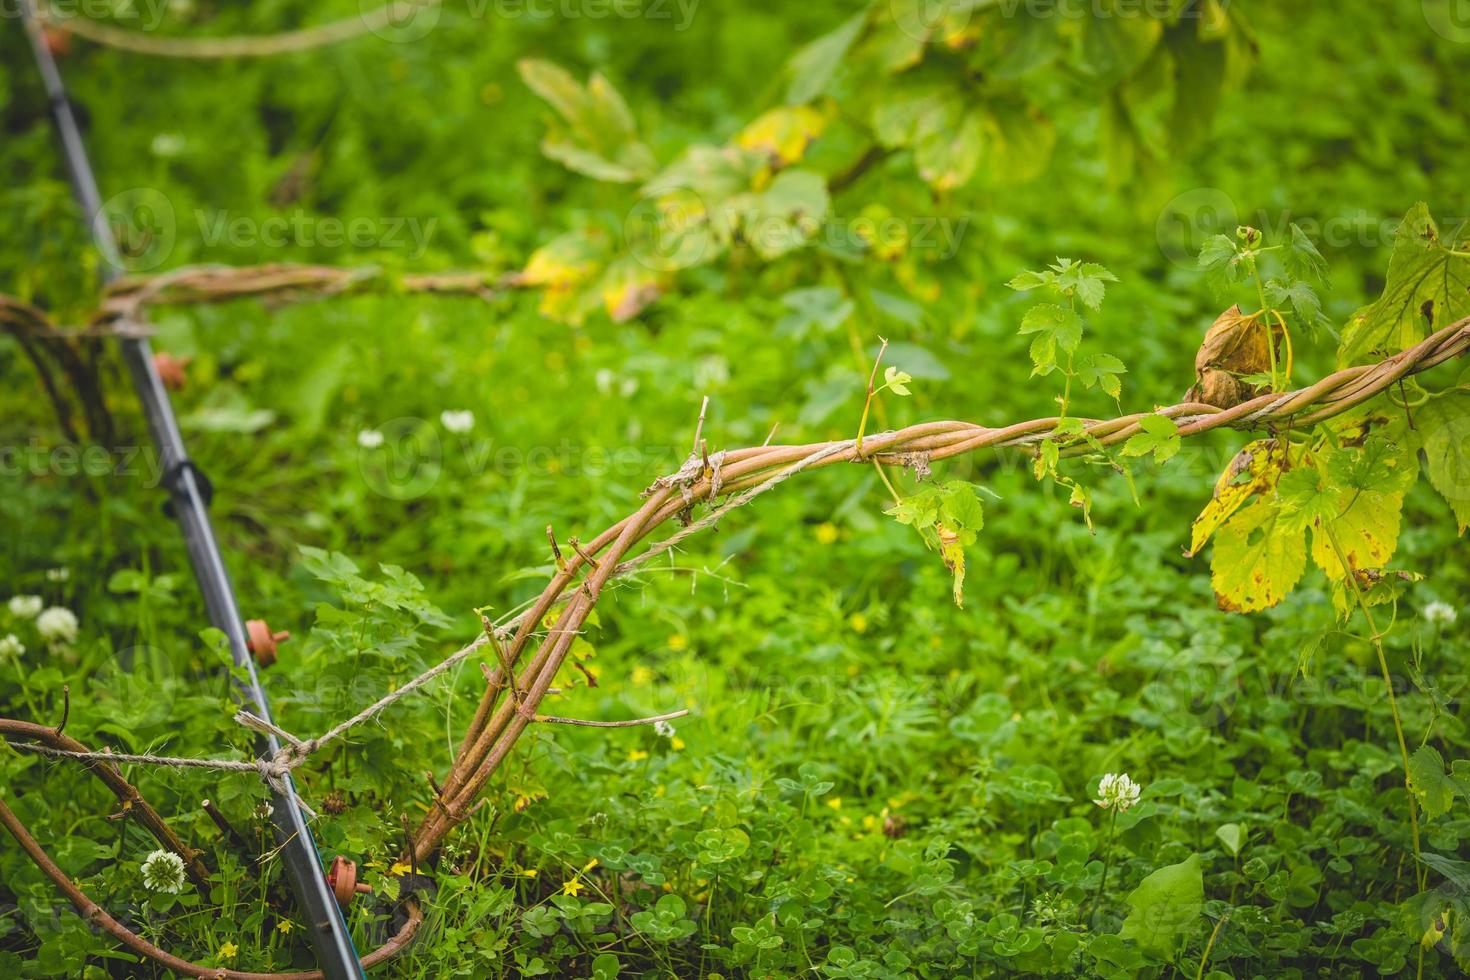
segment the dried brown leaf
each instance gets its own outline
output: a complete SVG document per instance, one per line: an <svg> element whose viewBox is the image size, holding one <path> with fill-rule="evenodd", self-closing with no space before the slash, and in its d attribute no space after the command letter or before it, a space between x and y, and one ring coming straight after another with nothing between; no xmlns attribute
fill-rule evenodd
<svg viewBox="0 0 1470 980"><path fill-rule="evenodd" d="M1280 328L1270 330L1270 340L1259 314L1243 315L1238 304L1228 309L1217 318L1207 332L1195 359L1197 382L1186 397L1190 400L1202 402L1222 409L1229 408L1259 394L1259 389L1242 381L1242 377L1269 372L1272 365L1270 343L1281 344Z"/></svg>

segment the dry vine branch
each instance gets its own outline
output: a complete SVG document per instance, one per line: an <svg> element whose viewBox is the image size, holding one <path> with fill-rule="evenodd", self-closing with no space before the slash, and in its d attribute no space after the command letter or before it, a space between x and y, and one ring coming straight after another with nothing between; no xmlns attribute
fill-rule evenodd
<svg viewBox="0 0 1470 980"><path fill-rule="evenodd" d="M267 57L310 50L390 29L419 12L438 7L443 0L391 0L386 4L355 16L304 29L271 34L204 38L157 37L99 22L86 17L61 14L45 2L37 3L36 16L49 28L77 35L95 43L135 53L171 58L212 60L216 59Z"/></svg>
<svg viewBox="0 0 1470 980"><path fill-rule="evenodd" d="M124 277L109 285L93 324L104 330L108 324L134 330L146 320L146 308L151 305L188 305L218 303L247 298L270 299L286 302L331 297L376 286L410 293L467 294L489 299L516 284L513 275L495 276L479 273L433 273L404 275L394 279L375 266L352 268L286 263L238 267L211 265L184 266L159 275Z"/></svg>

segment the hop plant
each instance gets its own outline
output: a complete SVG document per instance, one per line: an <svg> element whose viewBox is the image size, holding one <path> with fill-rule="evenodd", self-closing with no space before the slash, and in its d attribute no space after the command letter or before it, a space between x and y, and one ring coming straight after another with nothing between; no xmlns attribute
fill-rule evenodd
<svg viewBox="0 0 1470 980"><path fill-rule="evenodd" d="M177 894L183 890L185 883L185 867L182 858L173 852L160 849L150 853L142 864L141 869L144 885L150 890L170 894Z"/></svg>
<svg viewBox="0 0 1470 980"><path fill-rule="evenodd" d="M1093 800L1100 808L1125 811L1138 803L1141 795L1141 786L1130 778L1126 773L1107 773L1101 778L1098 789L1098 797Z"/></svg>

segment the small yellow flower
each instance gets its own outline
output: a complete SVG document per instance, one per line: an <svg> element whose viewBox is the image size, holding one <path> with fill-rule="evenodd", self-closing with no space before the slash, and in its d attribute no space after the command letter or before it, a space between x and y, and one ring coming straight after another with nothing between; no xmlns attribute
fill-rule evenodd
<svg viewBox="0 0 1470 980"><path fill-rule="evenodd" d="M277 930L283 934L288 934L292 932L294 928L294 924L289 919L282 919L278 921Z"/></svg>
<svg viewBox="0 0 1470 980"><path fill-rule="evenodd" d="M587 887L581 882L575 878L564 882L561 893L566 896L570 896L575 897Z"/></svg>
<svg viewBox="0 0 1470 980"><path fill-rule="evenodd" d="M826 801L826 805L833 810L840 810L842 805L842 799L839 797L832 797Z"/></svg>
<svg viewBox="0 0 1470 980"><path fill-rule="evenodd" d="M238 952L238 946L232 942L227 941L219 948L218 957L222 960L233 960L236 956Z"/></svg>
<svg viewBox="0 0 1470 980"><path fill-rule="evenodd" d="M668 639L668 649L678 652L688 648L688 640L686 636L682 634L673 634Z"/></svg>
<svg viewBox="0 0 1470 980"><path fill-rule="evenodd" d="M517 872L520 876L531 879L537 878L538 870L533 868L526 868Z"/></svg>
<svg viewBox="0 0 1470 980"><path fill-rule="evenodd" d="M628 752L627 759L630 762L636 762L644 760L649 757L649 752L638 749L634 749Z"/></svg>
<svg viewBox="0 0 1470 980"><path fill-rule="evenodd" d="M851 629L858 634L862 634L867 631L869 623L865 614L860 612L855 612L849 618L848 622Z"/></svg>
<svg viewBox="0 0 1470 980"><path fill-rule="evenodd" d="M400 876L409 873L412 869L410 864L403 862L395 862L389 870L389 874L393 876Z"/></svg>
<svg viewBox="0 0 1470 980"><path fill-rule="evenodd" d="M654 680L655 676L654 672L646 666L638 665L633 668L630 678L632 684L636 686L645 686L649 684Z"/></svg>
<svg viewBox="0 0 1470 980"><path fill-rule="evenodd" d="M685 748L686 744L683 739L679 738L678 736L674 736L670 741L671 748L675 750L680 750Z"/></svg>
<svg viewBox="0 0 1470 980"><path fill-rule="evenodd" d="M582 867L581 872L585 874L598 866L600 863L598 859L593 858Z"/></svg>
<svg viewBox="0 0 1470 980"><path fill-rule="evenodd" d="M836 542L839 536L839 530L836 525L830 522L825 522L816 526L814 533L818 542L823 545L830 545Z"/></svg>

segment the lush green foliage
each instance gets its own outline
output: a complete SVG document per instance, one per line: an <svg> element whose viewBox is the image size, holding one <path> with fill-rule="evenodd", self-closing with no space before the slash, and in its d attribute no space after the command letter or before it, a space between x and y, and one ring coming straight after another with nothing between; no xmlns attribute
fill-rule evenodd
<svg viewBox="0 0 1470 980"><path fill-rule="evenodd" d="M949 976L990 975L1453 976L1470 960L1465 614L1469 372L1452 361L1344 418L1278 438L1182 437L1162 415L1120 446L1088 445L1079 420L1174 403L1199 379L1190 358L1225 305L1266 362L1229 376L1251 390L1286 389L1403 347L1470 311L1462 233L1470 49L1433 4L1160 3L1159 15L1034 14L1028 4L827 4L655 5L637 18L446 5L428 35L401 44L372 37L264 62L162 61L74 44L65 60L107 196L173 213L170 234L137 239L136 266L301 261L407 270L474 269L507 288L487 300L374 293L277 308L251 303L155 310L160 346L193 358L178 405L194 454L219 487L213 509L246 610L296 634L267 678L283 726L312 735L422 670L540 589L551 566L544 527L588 540L686 456L703 395L710 448L843 438L931 418L1058 419L1033 459L999 452L883 474L870 465L803 475L606 597L549 711L618 719L692 707L671 732L533 727L438 861L423 935L383 976ZM176 531L159 513L158 468L120 373L106 395L136 449L67 448L18 346L0 337L0 591L75 610L80 630L3 606L0 715L51 722L70 686L69 733L96 746L200 756L249 747L233 722L226 654L205 624ZM247 777L130 768L129 775L216 872L212 899L145 888L140 867L156 844L82 768L4 750L4 799L87 892L145 936L199 961L262 970L310 963L275 861L254 872L199 808L208 797L260 848L264 789ZM382 939L403 879L401 816L421 817L484 683L472 664L300 771L324 852L358 859L377 897L351 912L360 946ZM94 307L96 258L72 206L18 30L0 32L1 287L74 322ZM148 975L73 915L17 847L0 846L0 973L18 976ZM358 10L340 2L168 8L165 33L269 32ZM1099 809L1099 777L1124 770L1143 786L1137 806ZM362 222L352 241L329 221Z"/></svg>

